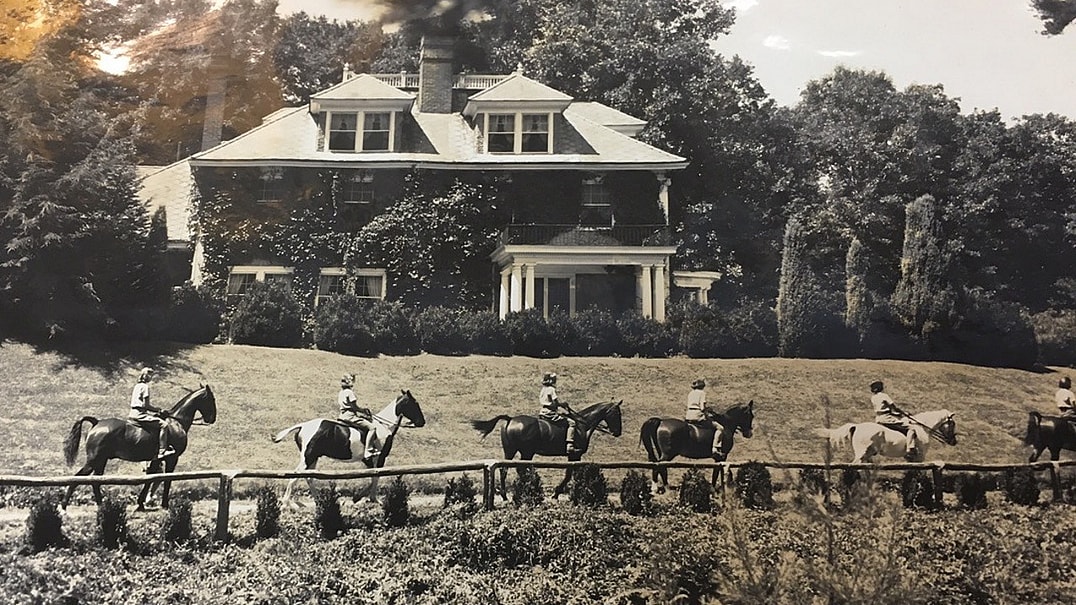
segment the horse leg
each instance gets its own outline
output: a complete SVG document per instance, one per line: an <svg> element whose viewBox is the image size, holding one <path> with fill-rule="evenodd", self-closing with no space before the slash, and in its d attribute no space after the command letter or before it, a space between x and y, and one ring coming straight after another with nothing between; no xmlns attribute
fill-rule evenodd
<svg viewBox="0 0 1076 605"><path fill-rule="evenodd" d="M171 483L171 481L167 479L163 479L160 483L162 491L161 494L160 506L163 508L168 508ZM177 465L178 461L175 456L171 456L165 460L164 472L166 475L173 472Z"/></svg>
<svg viewBox="0 0 1076 605"><path fill-rule="evenodd" d="M567 492L567 487L572 477L573 467L569 467L565 469L565 474L563 479L555 489L553 495L553 499L556 500L560 494ZM568 462L577 462L581 459L579 455L572 455L568 457Z"/></svg>
<svg viewBox="0 0 1076 605"><path fill-rule="evenodd" d="M67 487L67 490L61 502L61 508L66 509L66 508L77 485L73 484ZM74 474L77 476L92 475L95 469L88 464L81 468ZM94 488L99 487L95 485Z"/></svg>
<svg viewBox="0 0 1076 605"><path fill-rule="evenodd" d="M365 497L369 502L374 503L378 502L377 495L378 497L378 492L379 476L376 475L371 477L370 483L366 491ZM372 461L367 461L366 464L367 468L380 468L382 464L376 464ZM383 459L379 458L378 462L383 462Z"/></svg>
<svg viewBox="0 0 1076 605"><path fill-rule="evenodd" d="M1046 448L1045 445L1038 444L1034 446L1033 451L1029 459L1029 463L1033 463L1036 462Z"/></svg>
<svg viewBox="0 0 1076 605"><path fill-rule="evenodd" d="M1060 446L1050 447L1051 461L1058 461L1060 457L1061 451L1062 448Z"/></svg>
<svg viewBox="0 0 1076 605"><path fill-rule="evenodd" d="M502 498L502 502L507 502L506 478L508 471L507 467L502 467L498 469L500 477L500 481L499 492Z"/></svg>

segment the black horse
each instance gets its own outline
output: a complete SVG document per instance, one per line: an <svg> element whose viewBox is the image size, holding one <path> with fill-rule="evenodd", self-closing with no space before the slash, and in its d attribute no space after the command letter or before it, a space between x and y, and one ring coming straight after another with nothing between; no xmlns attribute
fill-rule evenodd
<svg viewBox="0 0 1076 605"><path fill-rule="evenodd" d="M1071 420L1055 416L1045 416L1035 411L1030 411L1029 415L1026 435L1024 440L1025 444L1033 446L1034 450L1030 457L1028 462L1036 462L1044 450L1049 449L1052 461L1058 461L1062 449L1076 451L1076 427Z"/></svg>
<svg viewBox="0 0 1076 605"><path fill-rule="evenodd" d="M709 422L693 423L677 418L667 418L651 417L643 423L640 432L640 441L646 449L649 462L670 461L679 456L695 459L713 458L713 440L718 439L720 443L718 461L725 461L732 449L736 430L740 431L746 439L751 437L754 414L754 402L736 405L722 413L715 413L709 410L707 415L723 427L719 435ZM655 468L652 472L652 479L659 493L664 493L668 483L668 468ZM714 468L711 481L716 483L722 469Z"/></svg>
<svg viewBox="0 0 1076 605"><path fill-rule="evenodd" d="M279 443L294 431L296 444L299 450L299 462L296 471L313 470L319 458L324 456L347 462L361 461L369 468L382 468L391 450L395 434L406 419L410 427L419 428L425 426L425 419L420 406L409 390L401 390L401 394L373 417L373 422L379 426L379 435L382 443L379 455L373 460L363 460L366 431L332 420L318 418L294 425L280 431L273 437L273 441ZM374 476L365 496L370 500L377 500L378 477ZM291 479L287 485L283 501L292 503L292 489L296 479ZM314 490L313 480L308 478L307 482L312 494Z"/></svg>
<svg viewBox="0 0 1076 605"><path fill-rule="evenodd" d="M579 451L569 455L566 446L566 423L556 423L540 418L528 415L515 416L499 415L489 420L474 420L471 424L484 437L493 431L499 421L507 421L500 434L505 460L511 460L519 453L521 460L532 460L535 455L550 456L567 456L569 461L579 461L588 448L591 434L603 425L606 431L617 438L622 433L621 402L604 402L591 405L574 413L577 434L575 444ZM554 498L565 492L573 469L567 468L563 479L554 491ZM500 468L500 493L503 500L507 501L506 482L507 468Z"/></svg>
<svg viewBox="0 0 1076 605"><path fill-rule="evenodd" d="M82 423L89 422L92 427L86 434L86 463L75 475L102 475L108 460L115 458L130 461L153 461L158 451L158 433L156 429L147 429L132 421L121 418L108 418L100 420L90 416L85 416L75 422L64 443L65 460L69 466L74 464L82 433ZM188 443L187 433L194 422L197 413L204 424L213 424L216 419L215 397L209 385L203 385L181 398L163 417L163 430L168 430L168 443L176 451L164 459L163 469L165 473L173 472ZM157 482L148 482L143 487L138 497L138 508L143 510L148 495ZM170 486L170 481L164 481L160 505L167 508ZM66 507L77 485L70 485L62 501L62 507ZM95 483L92 487L96 503L101 504L101 487ZM154 472L160 469L160 463L154 463L149 469Z"/></svg>

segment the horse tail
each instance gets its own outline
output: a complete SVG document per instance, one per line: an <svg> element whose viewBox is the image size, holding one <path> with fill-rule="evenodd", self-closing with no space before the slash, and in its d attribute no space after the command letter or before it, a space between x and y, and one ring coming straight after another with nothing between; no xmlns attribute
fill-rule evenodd
<svg viewBox="0 0 1076 605"><path fill-rule="evenodd" d="M501 414L489 420L484 421L478 420L472 420L471 424L474 429L480 432L483 438L493 431L497 424L500 420L511 421L511 417L507 415Z"/></svg>
<svg viewBox="0 0 1076 605"><path fill-rule="evenodd" d="M651 417L642 424L640 431L640 441L646 450L649 461L654 462L658 461L660 457L660 453L658 449L657 430L660 423L661 419L657 417Z"/></svg>
<svg viewBox="0 0 1076 605"><path fill-rule="evenodd" d="M843 447L846 443L850 441L855 431L855 425L849 423L833 429L822 428L813 430L815 434L821 437L827 438L834 447Z"/></svg>
<svg viewBox="0 0 1076 605"><path fill-rule="evenodd" d="M282 441L290 434L301 429L304 423L299 423L282 430L274 435L272 439L274 443L279 443Z"/></svg>
<svg viewBox="0 0 1076 605"><path fill-rule="evenodd" d="M1036 411L1030 411L1028 421L1026 434L1023 442L1027 445L1037 445L1040 441L1040 434L1042 415Z"/></svg>
<svg viewBox="0 0 1076 605"><path fill-rule="evenodd" d="M91 416L85 416L75 422L64 441L63 448L66 463L69 467L74 464L81 440L82 430L82 426L84 422L88 422L93 426L98 423L98 419Z"/></svg>

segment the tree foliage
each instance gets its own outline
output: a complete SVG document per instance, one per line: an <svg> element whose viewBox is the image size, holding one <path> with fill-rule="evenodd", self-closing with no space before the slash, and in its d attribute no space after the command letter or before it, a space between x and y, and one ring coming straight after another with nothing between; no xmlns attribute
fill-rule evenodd
<svg viewBox="0 0 1076 605"><path fill-rule="evenodd" d="M294 105L308 102L310 95L340 82L342 68L346 63L354 73L370 72L371 64L381 53L385 38L379 25L353 21L340 22L320 17L312 17L303 12L297 12L285 18L280 25L279 37L272 50L272 58L275 71L282 83L284 103Z"/></svg>
<svg viewBox="0 0 1076 605"><path fill-rule="evenodd" d="M1047 35L1060 35L1076 17L1076 3L1072 0L1031 0L1031 4L1038 14L1043 23L1044 28L1043 33Z"/></svg>

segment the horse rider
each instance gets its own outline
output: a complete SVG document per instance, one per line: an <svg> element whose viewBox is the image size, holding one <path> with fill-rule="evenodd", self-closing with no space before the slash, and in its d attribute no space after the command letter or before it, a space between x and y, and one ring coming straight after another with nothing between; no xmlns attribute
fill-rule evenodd
<svg viewBox="0 0 1076 605"><path fill-rule="evenodd" d="M380 452L372 411L366 407L359 406L353 390L355 379L355 374L346 374L341 378L338 399L339 411L337 421L366 431L364 460L370 460L376 457Z"/></svg>
<svg viewBox="0 0 1076 605"><path fill-rule="evenodd" d="M168 433L165 429L162 415L163 410L150 405L150 382L156 372L150 367L144 367L140 372L138 379L132 393L128 418L148 430L152 427L156 429L158 433L159 450L155 460L161 460L170 455L175 454L175 450L168 443Z"/></svg>
<svg viewBox="0 0 1076 605"><path fill-rule="evenodd" d="M716 459L723 458L718 437L719 432L723 429L718 423L710 419L707 414L706 383L704 379L696 379L691 384L691 389L687 396L687 403L685 413L685 421L692 424L704 425L708 423L714 430L714 437L712 443L712 456Z"/></svg>
<svg viewBox="0 0 1076 605"><path fill-rule="evenodd" d="M1058 408L1061 413L1061 417L1070 420L1076 421L1076 394L1071 390L1072 384L1070 377L1066 376L1059 380L1058 385L1058 389L1055 394L1055 402Z"/></svg>
<svg viewBox="0 0 1076 605"><path fill-rule="evenodd" d="M579 454L583 452L575 447L576 433L576 420L571 416L571 412L567 405L560 402L556 392L557 375L553 373L544 373L542 380L542 386L539 396L540 412L538 416L552 423L567 422L566 439L566 451L568 455ZM565 412L564 416L559 411L563 409Z"/></svg>
<svg viewBox="0 0 1076 605"><path fill-rule="evenodd" d="M911 423L905 413L897 407L893 399L884 392L884 385L882 381L875 381L870 384L871 402L876 415L874 422L888 428L899 432L907 437L909 429ZM907 439L907 449L906 456L913 457L916 453L916 449L912 444L911 439Z"/></svg>

